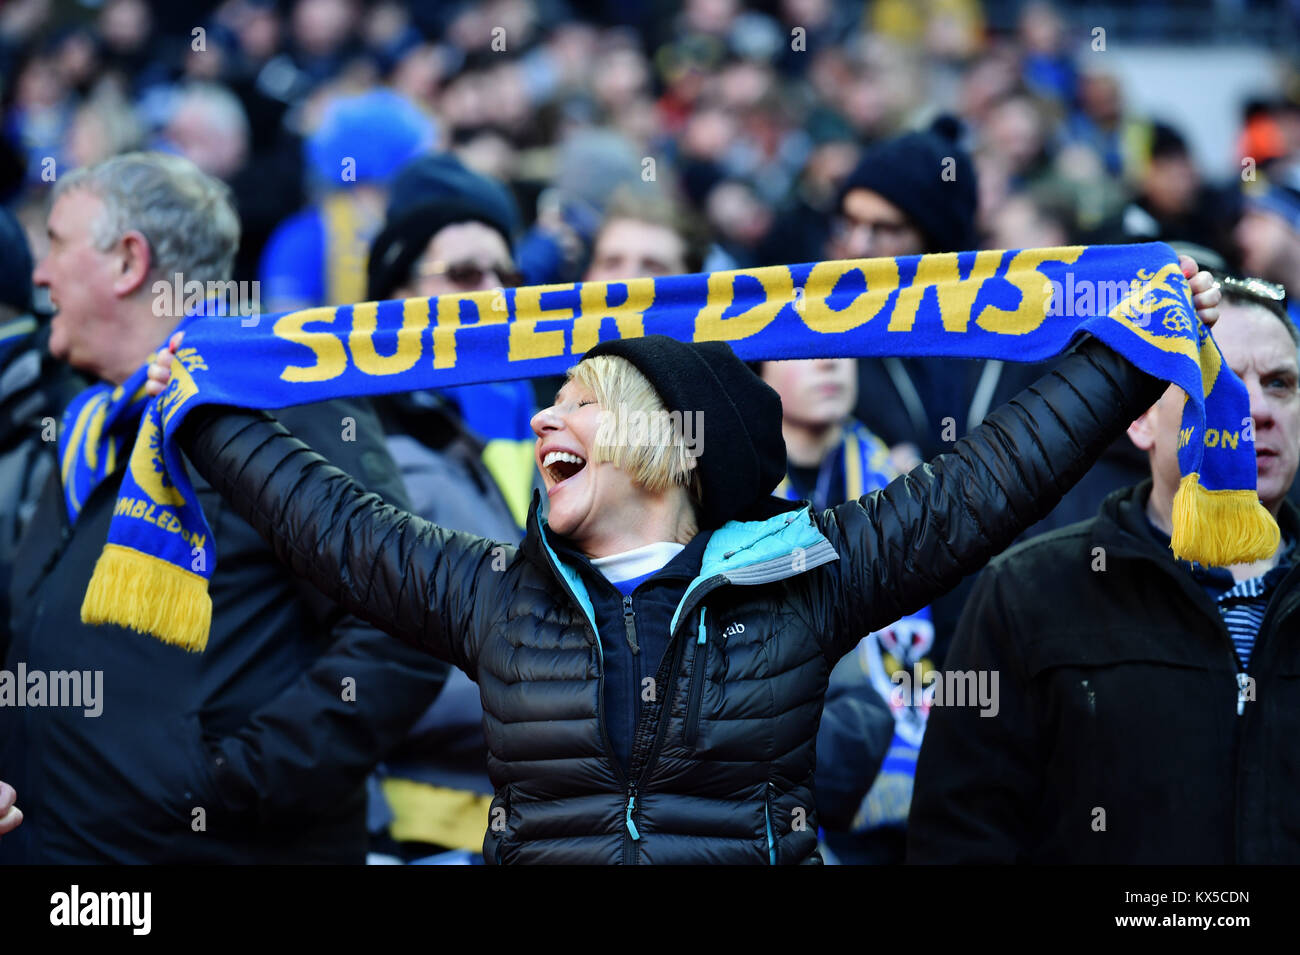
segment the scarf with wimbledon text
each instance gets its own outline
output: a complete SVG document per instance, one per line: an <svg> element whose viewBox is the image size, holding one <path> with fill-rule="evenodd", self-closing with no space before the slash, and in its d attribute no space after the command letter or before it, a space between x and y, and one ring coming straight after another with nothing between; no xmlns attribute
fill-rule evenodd
<svg viewBox="0 0 1300 955"><path fill-rule="evenodd" d="M199 316L184 320L185 338L166 392L145 404L109 531L81 608L84 623L118 623L193 651L205 648L212 611L207 589L218 555L173 436L187 413L205 403L272 409L338 398L561 374L600 340L660 333L685 341L723 340L747 361L846 356L943 356L1037 362L1064 352L1082 332L1090 333L1149 374L1177 385L1186 393L1178 457L1183 478L1175 501L1173 549L1178 557L1216 566L1265 558L1277 547L1279 529L1256 497L1253 433L1246 388L1225 365L1216 344L1197 319L1173 249L1154 243L958 253L817 263L690 275L485 291L432 298L315 308L258 318ZM66 446L60 448L71 515L121 452L119 430L104 427L140 399L134 378L115 390L103 385L81 395L67 411Z"/></svg>

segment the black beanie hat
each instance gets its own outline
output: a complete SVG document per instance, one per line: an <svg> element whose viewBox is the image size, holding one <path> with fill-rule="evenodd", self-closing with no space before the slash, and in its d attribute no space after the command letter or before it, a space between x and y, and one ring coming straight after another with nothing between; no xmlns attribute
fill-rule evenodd
<svg viewBox="0 0 1300 955"><path fill-rule="evenodd" d="M701 413L701 453L697 460L702 490L701 529L714 529L759 507L786 474L786 455L782 429L782 406L778 394L737 357L729 345L722 342L683 343L660 334L604 342L587 351L582 360L602 355L622 357L635 366L652 385L669 411Z"/></svg>
<svg viewBox="0 0 1300 955"><path fill-rule="evenodd" d="M367 298L372 301L387 299L410 278L411 270L422 255L432 237L448 225L471 221L481 222L503 235L507 248L511 247L510 226L492 205L479 202L472 197L433 199L408 208L397 218L389 222L372 244L367 269Z"/></svg>
<svg viewBox="0 0 1300 955"><path fill-rule="evenodd" d="M955 252L973 249L977 246L976 215L978 200L976 171L969 155L957 142L961 130L957 123L946 118L939 118L928 131L909 133L870 147L841 187L837 209L842 212L844 199L853 189L867 189L877 193L904 212L924 235L927 243L926 252Z"/></svg>

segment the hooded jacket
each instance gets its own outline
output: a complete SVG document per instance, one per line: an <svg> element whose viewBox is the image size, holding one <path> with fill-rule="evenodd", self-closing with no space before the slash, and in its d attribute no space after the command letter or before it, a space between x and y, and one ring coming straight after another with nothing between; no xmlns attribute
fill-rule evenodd
<svg viewBox="0 0 1300 955"><path fill-rule="evenodd" d="M641 706L627 768L612 752L605 710L624 705L607 683L605 658L620 642L601 638L590 594L579 570L561 558L535 498L523 544L515 548L429 524L367 493L263 413L209 407L191 413L180 437L196 467L270 543L280 559L342 605L392 634L462 668L480 687L494 796L483 849L486 860L499 863L806 863L819 861L813 780L816 736L831 668L867 632L917 609L989 559L1050 507L1164 386L1095 342L1088 341L946 455L872 494L816 514L809 505L766 498L711 533L695 576L686 584L669 620L665 653L654 668L655 694Z"/></svg>
<svg viewBox="0 0 1300 955"><path fill-rule="evenodd" d="M1238 664L1232 641L1215 604L1192 575L1151 532L1145 514L1151 481L1110 494L1095 518L1019 545L992 564L981 576L946 663L952 671L998 673L997 714L983 717L976 706L935 706L918 763L909 829L908 861L921 863L1294 864L1300 860L1300 756L1295 743L1300 734L1300 565L1293 566L1272 596L1249 662L1255 690L1238 715ZM1278 519L1286 539L1300 534L1297 511L1288 501Z"/></svg>

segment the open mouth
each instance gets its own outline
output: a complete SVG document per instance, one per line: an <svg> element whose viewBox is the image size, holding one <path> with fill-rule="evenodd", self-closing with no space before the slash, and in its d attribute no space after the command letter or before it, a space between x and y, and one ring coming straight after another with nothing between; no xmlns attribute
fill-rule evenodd
<svg viewBox="0 0 1300 955"><path fill-rule="evenodd" d="M543 467L551 478L558 484L563 482L574 476L586 466L586 460L572 453L561 451L550 451L543 459Z"/></svg>

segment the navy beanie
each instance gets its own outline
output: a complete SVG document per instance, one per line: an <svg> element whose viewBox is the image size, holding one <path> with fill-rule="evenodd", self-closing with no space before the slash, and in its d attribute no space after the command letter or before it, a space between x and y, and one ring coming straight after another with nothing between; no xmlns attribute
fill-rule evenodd
<svg viewBox="0 0 1300 955"><path fill-rule="evenodd" d="M415 264L423 254L430 240L446 226L471 221L480 222L498 231L505 241L507 248L512 248L508 222L498 218L496 209L490 205L486 206L469 198L445 198L426 202L409 208L396 219L391 221L372 243L367 268L367 299L374 301L390 298L395 290L407 283Z"/></svg>
<svg viewBox="0 0 1300 955"><path fill-rule="evenodd" d="M391 185L386 217L390 223L406 215L412 208L437 200L457 200L473 204L494 222L500 223L507 240L511 241L519 226L520 213L514 197L504 183L468 168L452 153L438 153L418 157L405 165L397 174Z"/></svg>
<svg viewBox="0 0 1300 955"><path fill-rule="evenodd" d="M841 187L837 209L842 210L844 198L854 189L867 189L877 193L904 212L924 235L929 253L966 251L977 247L976 215L978 200L976 171L968 153L958 142L960 131L956 122L941 117L928 131L910 133L878 144L868 149Z"/></svg>
<svg viewBox="0 0 1300 955"><path fill-rule="evenodd" d="M511 250L519 221L519 211L513 196L503 183L470 169L449 152L420 156L406 164L392 181L384 229L372 243L368 265L368 299L383 300L408 281L411 270L433 236L446 226L469 221L481 222L498 231Z"/></svg>
<svg viewBox="0 0 1300 955"><path fill-rule="evenodd" d="M683 343L660 334L602 342L585 353L582 360L601 355L625 358L647 378L669 411L701 414L701 453L697 460L702 490L701 529L713 529L760 508L786 473L786 455L782 427L782 406L778 394L737 357L729 345L722 342Z"/></svg>

